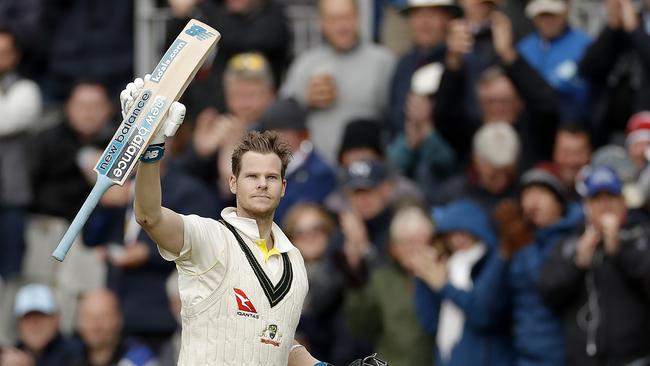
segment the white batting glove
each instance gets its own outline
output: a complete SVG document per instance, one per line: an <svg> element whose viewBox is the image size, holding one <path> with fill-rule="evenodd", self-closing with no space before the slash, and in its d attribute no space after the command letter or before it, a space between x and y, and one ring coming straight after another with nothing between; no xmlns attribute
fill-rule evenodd
<svg viewBox="0 0 650 366"><path fill-rule="evenodd" d="M170 107L166 117L161 124L150 144L151 145L164 143L166 137L173 137L185 118L186 108L181 102L174 102ZM149 80L151 76L150 74L146 74L143 78L137 78L132 82L128 83L124 90L120 94L121 112L124 119L132 106L134 102L138 98L144 87L145 82Z"/></svg>

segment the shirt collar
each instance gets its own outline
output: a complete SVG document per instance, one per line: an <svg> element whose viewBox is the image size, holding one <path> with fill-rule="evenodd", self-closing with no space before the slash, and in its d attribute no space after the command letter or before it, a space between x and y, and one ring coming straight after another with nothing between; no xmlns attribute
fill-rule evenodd
<svg viewBox="0 0 650 366"><path fill-rule="evenodd" d="M256 221L253 219L241 217L237 216L235 207L229 207L222 210L221 215L225 221L232 225L245 235L245 237L257 246L257 241L261 239L259 235L259 230ZM285 253L294 248L291 242L276 223L272 223L272 233L274 240L274 247L281 253Z"/></svg>

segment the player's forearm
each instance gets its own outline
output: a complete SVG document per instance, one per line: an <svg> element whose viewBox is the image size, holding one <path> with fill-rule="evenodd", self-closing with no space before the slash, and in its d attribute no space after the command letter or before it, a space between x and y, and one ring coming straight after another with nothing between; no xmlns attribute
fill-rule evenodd
<svg viewBox="0 0 650 366"><path fill-rule="evenodd" d="M138 167L135 183L135 195L134 210L137 222L145 229L156 225L160 220L162 216L160 176L160 162L146 163L141 162Z"/></svg>
<svg viewBox="0 0 650 366"><path fill-rule="evenodd" d="M315 359L308 351L305 347L301 345L295 340L291 351L289 354L288 366L313 366L319 363L319 360Z"/></svg>

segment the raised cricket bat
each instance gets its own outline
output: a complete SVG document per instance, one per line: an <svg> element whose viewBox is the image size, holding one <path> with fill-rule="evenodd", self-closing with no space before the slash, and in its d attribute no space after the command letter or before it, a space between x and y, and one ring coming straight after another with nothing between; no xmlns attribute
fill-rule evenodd
<svg viewBox="0 0 650 366"><path fill-rule="evenodd" d="M56 260L63 261L73 242L104 193L114 184L123 185L130 175L142 154L155 134L172 103L178 100L208 55L215 47L220 38L220 33L202 22L192 19L174 41L156 66L137 99L133 103L112 139L104 151L94 169L98 175L95 185L52 255Z"/></svg>

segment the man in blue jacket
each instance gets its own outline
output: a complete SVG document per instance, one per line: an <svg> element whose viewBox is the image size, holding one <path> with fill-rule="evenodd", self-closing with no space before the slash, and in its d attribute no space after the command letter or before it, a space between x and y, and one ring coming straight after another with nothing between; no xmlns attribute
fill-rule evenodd
<svg viewBox="0 0 650 366"><path fill-rule="evenodd" d="M564 364L565 345L562 324L558 314L544 304L536 291L536 285L543 260L548 256L554 246L582 222L582 211L578 205L568 205L566 199L567 193L552 165L540 164L523 174L521 181L522 189L520 202L524 220L533 227L533 240L513 256L512 250L502 246L502 256L511 257L508 286L510 300L515 358L515 365L520 366L544 365L553 366L560 366ZM502 231L502 243L507 239Z"/></svg>
<svg viewBox="0 0 650 366"><path fill-rule="evenodd" d="M588 84L578 73L578 65L586 49L591 43L590 37L585 33L572 27L568 23L568 5L565 0L535 0L529 2L526 8L526 15L531 18L536 30L521 41L517 47L520 53L526 60L546 81L553 89L558 97L561 121L582 122L587 116Z"/></svg>

